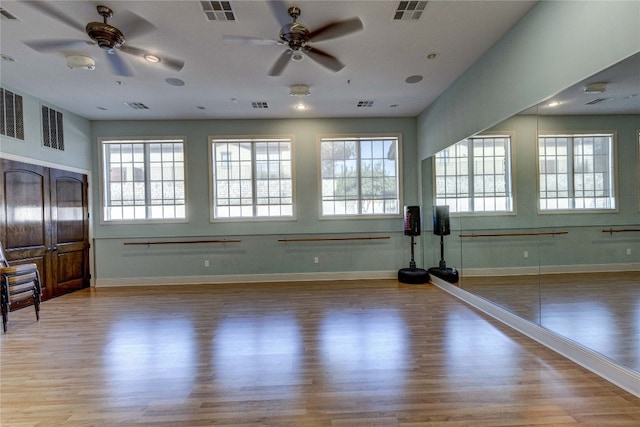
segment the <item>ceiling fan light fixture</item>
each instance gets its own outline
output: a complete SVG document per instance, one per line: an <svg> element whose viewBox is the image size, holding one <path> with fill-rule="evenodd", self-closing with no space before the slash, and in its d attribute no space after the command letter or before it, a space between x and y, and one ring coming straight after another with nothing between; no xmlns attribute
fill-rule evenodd
<svg viewBox="0 0 640 427"><path fill-rule="evenodd" d="M87 56L79 55L71 55L66 56L67 66L72 70L76 69L95 70L95 62L93 58Z"/></svg>
<svg viewBox="0 0 640 427"><path fill-rule="evenodd" d="M151 54L145 54L144 57L144 59L151 63L159 63L161 62L161 58L155 55Z"/></svg>
<svg viewBox="0 0 640 427"><path fill-rule="evenodd" d="M293 51L291 55L291 59L294 61L301 61L304 59L304 55L301 52L297 51Z"/></svg>
<svg viewBox="0 0 640 427"><path fill-rule="evenodd" d="M290 86L290 95L293 96L305 96L310 95L309 86L304 84L297 84Z"/></svg>

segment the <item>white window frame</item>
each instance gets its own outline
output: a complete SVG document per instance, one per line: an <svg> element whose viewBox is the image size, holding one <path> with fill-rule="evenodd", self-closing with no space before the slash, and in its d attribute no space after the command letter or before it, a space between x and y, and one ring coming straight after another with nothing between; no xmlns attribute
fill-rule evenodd
<svg viewBox="0 0 640 427"><path fill-rule="evenodd" d="M616 160L617 146L617 135L615 131L592 131L588 132L542 132L538 134L537 143L537 165L538 209L541 214L590 212L614 212L618 210L617 183L617 164ZM588 138L593 137L610 137L609 156L607 160L608 180L606 184L609 194L608 198L610 206L601 207L591 206L587 207L581 206L576 206L576 199L590 199L586 196L580 198L576 193L576 176L588 174L574 171L576 154L575 139ZM545 198L550 201L566 200L566 206L550 207L544 203L542 196L547 187L543 182L543 175L552 176L553 174L546 171L549 162L543 162L543 157L547 154L542 152L541 147L542 140L549 138L569 139L571 144L567 148L566 163L562 166L566 167L567 189L567 195L562 198ZM546 172L543 174L543 164ZM554 156L549 156L552 161ZM602 200L606 197L598 197ZM559 164L555 164L557 169ZM597 198L594 194L593 199Z"/></svg>
<svg viewBox="0 0 640 427"><path fill-rule="evenodd" d="M106 224L173 223L187 223L187 187L186 174L187 168L186 137L180 136L167 136L165 137L103 137L98 139L100 164L101 223ZM139 145L143 149L142 159L138 158L125 162L131 169L130 174L135 177L135 169L142 171L142 176L138 175L138 179L130 182L133 187L138 186L138 190L142 196L136 200L131 200L127 203L109 205L111 190L111 184L115 182L111 178L112 172L105 154L106 147L113 144ZM153 144L180 144L182 148L182 154L174 158L175 152L171 151L171 159L151 153L150 146ZM162 189L162 198L152 198L152 187L158 188L158 184ZM118 209L136 211L133 215L117 214ZM173 197L169 197L169 193L173 193ZM165 191L168 192L165 200Z"/></svg>
<svg viewBox="0 0 640 427"><path fill-rule="evenodd" d="M295 160L295 144L293 135L227 135L225 136L209 136L210 198L210 218L211 222L232 221L287 221L296 219ZM234 163L238 174L246 174L247 178L240 180L249 185L244 188L245 193L235 199L246 199L239 203L218 205L218 200L231 200L230 196L223 198L218 196L218 182L227 178L218 178L217 162L222 174L234 173ZM275 160L261 159L256 157L256 147L263 144L288 144L290 154L288 158L279 157ZM244 155L250 156L241 162L248 163L248 169L243 172L239 164L241 159L235 160L228 146L219 153L223 156L216 162L215 144L248 144L251 148ZM259 165L267 161L267 169L271 171L271 167L277 162L277 177L260 178L257 173ZM259 187L268 184L267 195L260 196ZM284 199L283 203L269 203L273 199ZM289 169L282 170L283 163L289 165ZM288 198L291 203L286 203ZM267 203L261 202L267 199ZM225 213L226 208L230 211Z"/></svg>
<svg viewBox="0 0 640 427"><path fill-rule="evenodd" d="M449 205L451 214L458 215L515 215L515 190L513 148L513 138L511 133L507 132L482 134L467 138L433 155L433 189L434 205ZM480 169L484 170L484 161L481 169L475 160L474 141L483 141L492 139L506 140L503 165L504 173L495 172L487 174L475 173ZM494 195L485 197L485 199L494 200L494 207L499 199L504 199L504 209L491 208L480 207L478 202L481 198L476 190L476 183L481 176L484 183L484 176L494 176L493 182L495 187L495 176L504 176L504 191L495 191ZM466 162L453 162L454 173L450 174L438 175L439 163L444 163L445 170L447 166L446 161L443 157L449 150L456 150L458 145L468 144ZM438 179L445 179L445 185L451 180L455 181L453 197L439 197L438 190ZM459 185L462 180L467 180L467 193L461 193L458 189ZM496 155L481 156L485 159L491 159L495 169ZM467 163L464 172L456 169L463 166ZM463 210L464 204L468 204L468 208ZM495 143L493 149L495 154ZM500 192L505 194L500 196Z"/></svg>
<svg viewBox="0 0 640 427"><path fill-rule="evenodd" d="M319 179L319 206L321 219L337 219L390 218L401 217L403 213L402 202L403 185L402 180L402 134L349 134L347 135L320 135L318 139ZM370 141L391 141L396 147L389 147L389 152L384 154L384 146L382 156L391 161L390 156L394 156L395 197L392 198L377 194L369 198L363 196L362 191L364 178L360 172L363 164L362 153L362 144ZM328 187L331 180L336 181L335 177L325 181L323 165L323 152L322 148L323 144L329 142L337 143L351 141L357 144L355 158L349 161L354 162L357 183L356 188L356 194L350 198L346 195L342 198L338 199L330 194ZM370 203L395 204L396 210L392 212L363 212L363 202ZM356 207L352 213L345 213L347 203L355 203ZM336 212L336 205L339 201L345 203L344 211ZM333 212L325 212L325 202L334 206ZM385 160L381 157L377 158L372 156L370 162Z"/></svg>

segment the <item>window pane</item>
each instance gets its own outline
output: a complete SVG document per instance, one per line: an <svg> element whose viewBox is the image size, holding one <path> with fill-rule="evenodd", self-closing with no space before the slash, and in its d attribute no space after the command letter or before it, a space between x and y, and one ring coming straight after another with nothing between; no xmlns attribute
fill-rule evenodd
<svg viewBox="0 0 640 427"><path fill-rule="evenodd" d="M213 203L214 218L273 217L293 216L292 156L290 139L219 139L211 138L214 156L213 163L214 174L213 179L215 191ZM229 209L220 209L219 206L229 206Z"/></svg>
<svg viewBox="0 0 640 427"><path fill-rule="evenodd" d="M183 141L168 140L162 141L141 139L132 141L116 140L102 140L105 173L103 179L105 191L104 200L104 221L127 220L174 219L185 218L185 211ZM163 205L172 208L157 210L151 205ZM176 188L180 188L181 193L178 199ZM125 206L122 208L113 208L117 206ZM179 157L179 162L175 161Z"/></svg>
<svg viewBox="0 0 640 427"><path fill-rule="evenodd" d="M322 138L320 144L322 211L322 216L345 215L386 215L399 213L399 189L397 153L398 149L398 138L377 138L351 137L342 139L338 138Z"/></svg>
<svg viewBox="0 0 640 427"><path fill-rule="evenodd" d="M556 136L539 136L539 155L540 209L545 210L572 209L615 209L612 166L613 135L570 135Z"/></svg>
<svg viewBox="0 0 640 427"><path fill-rule="evenodd" d="M511 190L510 143L510 136L487 136L470 138L459 142L437 153L434 160L436 164L435 172L436 192L435 196L437 205L449 204L451 212L513 211Z"/></svg>

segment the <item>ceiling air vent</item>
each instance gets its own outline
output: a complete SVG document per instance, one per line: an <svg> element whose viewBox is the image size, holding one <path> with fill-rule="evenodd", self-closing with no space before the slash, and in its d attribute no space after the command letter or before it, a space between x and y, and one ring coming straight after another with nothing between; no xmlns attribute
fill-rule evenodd
<svg viewBox="0 0 640 427"><path fill-rule="evenodd" d="M205 15L206 19L210 21L236 21L235 14L231 6L231 1L201 1L202 10Z"/></svg>
<svg viewBox="0 0 640 427"><path fill-rule="evenodd" d="M358 101L357 106L359 108L368 107L372 107L374 102L373 100L365 100L361 101Z"/></svg>
<svg viewBox="0 0 640 427"><path fill-rule="evenodd" d="M394 14L393 20L419 20L421 17L428 2L426 1L400 1L396 10Z"/></svg>
<svg viewBox="0 0 640 427"><path fill-rule="evenodd" d="M145 103L137 102L126 102L125 104L133 109L140 110L147 110L150 108L144 104Z"/></svg>
<svg viewBox="0 0 640 427"><path fill-rule="evenodd" d="M0 9L0 20L17 20L17 18L6 10L7 9L1 8Z"/></svg>
<svg viewBox="0 0 640 427"><path fill-rule="evenodd" d="M600 103L604 103L612 101L615 98L611 97L606 97L602 98L599 98L589 102L584 105L595 105Z"/></svg>
<svg viewBox="0 0 640 427"><path fill-rule="evenodd" d="M269 108L267 102L261 101L255 101L251 102L253 108L256 109L265 109Z"/></svg>

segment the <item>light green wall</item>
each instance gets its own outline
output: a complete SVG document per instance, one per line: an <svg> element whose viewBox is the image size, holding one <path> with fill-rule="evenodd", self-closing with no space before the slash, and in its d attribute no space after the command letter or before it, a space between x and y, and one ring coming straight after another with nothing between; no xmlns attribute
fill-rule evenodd
<svg viewBox="0 0 640 427"><path fill-rule="evenodd" d="M462 139L493 126L555 94L577 82L640 51L640 1L541 1L493 47L475 63L430 106L418 118L418 159L424 159Z"/></svg>
<svg viewBox="0 0 640 427"><path fill-rule="evenodd" d="M90 171L93 163L92 154L92 145L90 141L91 128L90 121L51 105L44 104L59 111L63 112L63 124L65 147L64 151L44 147L42 139L41 120L41 111L42 101L32 96L16 90L3 84L2 87L23 97L24 121L25 140L21 140L0 135L0 157L9 158L59 166L63 168L85 171Z"/></svg>
<svg viewBox="0 0 640 427"><path fill-rule="evenodd" d="M620 264L640 263L640 241L628 236L604 233L603 229L637 227L640 223L640 203L638 194L639 146L637 134L640 123L640 115L599 116L521 116L511 118L491 129L487 132L505 132L512 135L512 149L516 213L509 215L451 215L452 234L446 238L447 257L451 265L465 268L486 269L501 267L514 268L533 267ZM617 157L616 165L618 210L612 212L600 213L551 214L538 212L537 172L537 132L552 131L572 132L577 131L613 131L617 136L616 145ZM505 233L529 231L568 231L568 235L531 237L477 238L460 238L459 234ZM433 160L429 158L422 163L423 200L433 200ZM431 256L432 263L439 259L438 237L425 235L425 256ZM632 256L626 255L626 249L632 249ZM526 250L529 257L522 256Z"/></svg>
<svg viewBox="0 0 640 427"><path fill-rule="evenodd" d="M93 204L96 269L98 283L117 278L213 276L251 274L271 274L368 271L393 272L408 265L410 247L408 238L403 235L403 220L401 215L391 219L320 220L318 156L318 137L322 135L345 134L401 134L402 140L403 204L416 204L418 199L418 172L416 166L415 118L383 119L214 120L184 121L106 121L94 122L92 131L97 153L97 141L99 137L180 135L186 137L188 222L183 224L129 225L100 224L100 202L97 189ZM216 135L291 135L294 139L294 149L297 220L291 221L210 222L210 193L208 137ZM154 240L159 238L175 239L240 239L241 243L156 246L125 246L124 242ZM390 236L389 240L310 243L280 243L277 239L310 236L330 237L336 235L361 236ZM94 159L93 170L98 171L98 155ZM210 267L204 267L204 260L210 260ZM319 258L318 265L313 262L314 256Z"/></svg>

